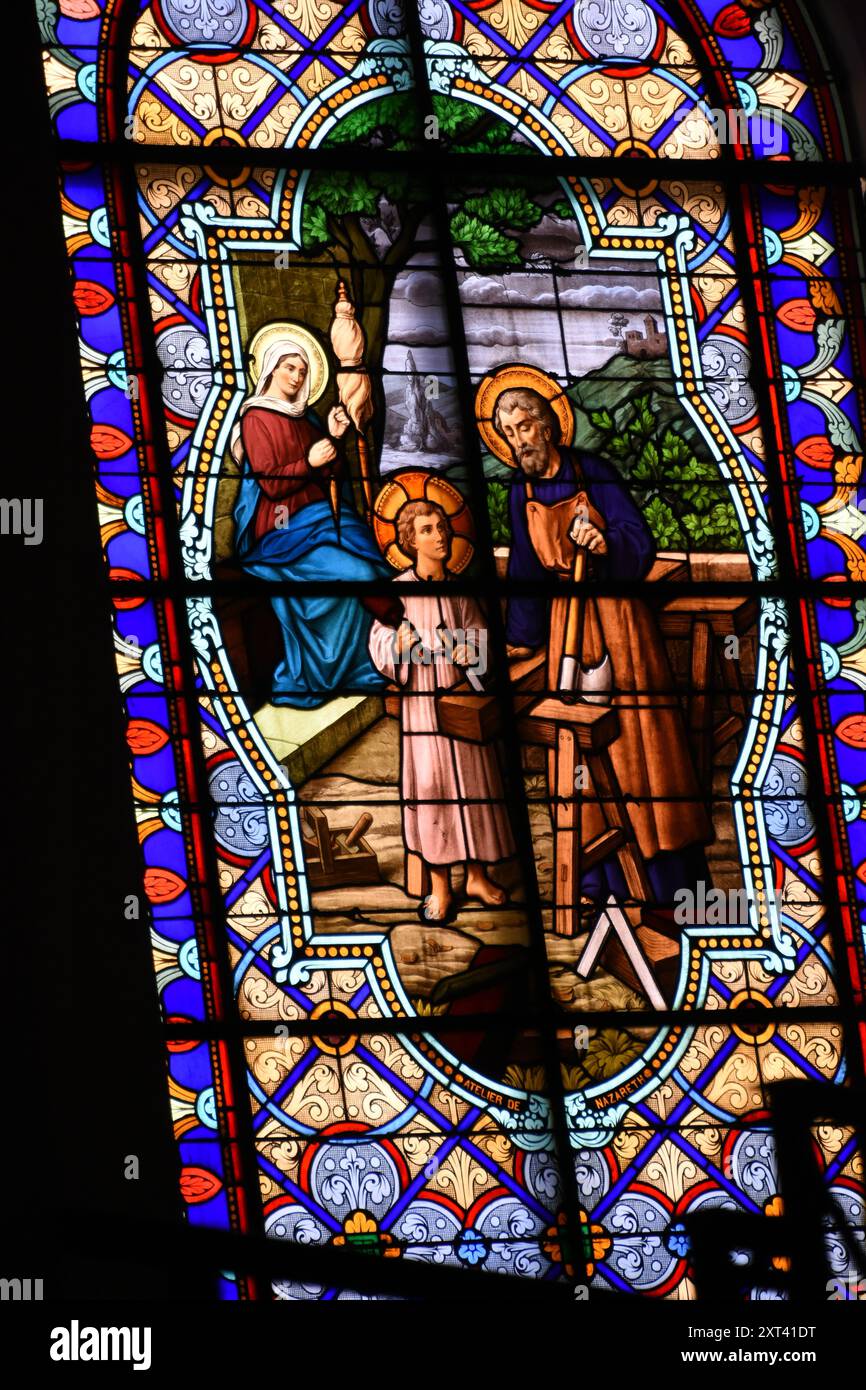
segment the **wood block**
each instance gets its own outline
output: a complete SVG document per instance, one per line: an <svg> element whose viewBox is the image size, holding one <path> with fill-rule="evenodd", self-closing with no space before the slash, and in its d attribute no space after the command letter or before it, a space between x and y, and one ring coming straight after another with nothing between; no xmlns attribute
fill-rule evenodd
<svg viewBox="0 0 866 1390"><path fill-rule="evenodd" d="M690 637L693 620L702 621L710 625L717 636L723 637L732 632L741 633L754 624L757 614L757 601L741 595L689 595L670 600L658 612L658 621L664 635L674 637Z"/></svg>
<svg viewBox="0 0 866 1390"><path fill-rule="evenodd" d="M422 898L429 894L431 887L431 879L429 870L420 855L413 851L407 849L405 867L405 889L407 894L412 897Z"/></svg>
<svg viewBox="0 0 866 1390"><path fill-rule="evenodd" d="M678 974L680 947L679 942L650 926L642 925L637 928L634 935L649 963L660 990L667 1002L671 1003ZM600 959L605 969L640 995L644 993L643 988L617 937L612 932L602 951Z"/></svg>
<svg viewBox="0 0 866 1390"><path fill-rule="evenodd" d="M526 658L514 659L509 662L509 677L512 684L522 690L543 688L546 663L546 649L542 648Z"/></svg>
<svg viewBox="0 0 866 1390"><path fill-rule="evenodd" d="M658 553L646 576L647 582L667 581L672 582L683 581L688 578L688 562L686 553Z"/></svg>
<svg viewBox="0 0 866 1390"><path fill-rule="evenodd" d="M573 733L578 747L582 750L606 748L618 735L619 729L618 715L614 708L588 704L583 702L568 703L554 698L542 699L531 707L520 722L521 732L528 741L556 745L558 727L566 727Z"/></svg>
<svg viewBox="0 0 866 1390"><path fill-rule="evenodd" d="M447 736L478 743L486 743L498 735L502 730L501 710L497 696L493 694L477 694L469 690L464 694L462 681L459 687L437 696L436 701L437 718L440 731Z"/></svg>
<svg viewBox="0 0 866 1390"><path fill-rule="evenodd" d="M305 856L305 865L311 886L315 888L331 888L347 886L368 886L381 882L381 876L376 853L363 837L358 842L359 849L357 854L341 853L334 847L330 868L325 868L317 857L310 855Z"/></svg>
<svg viewBox="0 0 866 1390"><path fill-rule="evenodd" d="M713 751L718 751L742 731L744 721L740 716L732 715L724 720L713 729Z"/></svg>

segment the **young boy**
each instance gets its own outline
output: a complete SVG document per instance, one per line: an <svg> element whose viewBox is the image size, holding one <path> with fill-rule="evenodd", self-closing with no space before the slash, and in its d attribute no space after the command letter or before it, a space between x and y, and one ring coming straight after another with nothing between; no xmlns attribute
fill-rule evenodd
<svg viewBox="0 0 866 1390"><path fill-rule="evenodd" d="M439 731L435 694L459 683L478 661L481 645L486 642L486 624L480 608L472 597L423 593L424 582L447 580L452 531L446 512L436 503L420 500L407 503L397 517L398 544L414 563L394 580L407 588L400 595L405 616L397 629L375 620L370 635L370 653L376 669L405 688L401 700L401 775L404 838L407 848L420 856L429 870L432 889L419 911L423 921L442 923L453 916L450 865L466 864L466 894L494 907L505 903L507 893L488 876L486 866L513 856L515 850L505 806L501 775L493 746L451 737Z"/></svg>

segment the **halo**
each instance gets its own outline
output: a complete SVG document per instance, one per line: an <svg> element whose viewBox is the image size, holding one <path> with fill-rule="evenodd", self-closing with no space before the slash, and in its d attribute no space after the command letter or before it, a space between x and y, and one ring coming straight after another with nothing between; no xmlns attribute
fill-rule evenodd
<svg viewBox="0 0 866 1390"><path fill-rule="evenodd" d="M267 324L257 331L249 345L250 377L253 385L257 384L266 352L274 341L287 336L298 342L306 351L310 366L310 388L308 401L311 405L322 395L328 382L329 368L324 349L318 340L307 328L295 322L284 321Z"/></svg>
<svg viewBox="0 0 866 1390"><path fill-rule="evenodd" d="M574 414L572 406L562 387L555 379L539 369L525 364L507 364L483 379L476 394L475 411L479 431L486 448L509 467L516 467L512 453L506 442L493 427L493 415L496 402L502 392L513 389L531 389L543 396L550 404L560 425L560 442L568 447L574 436Z"/></svg>
<svg viewBox="0 0 866 1390"><path fill-rule="evenodd" d="M474 549L474 523L462 494L453 485L434 473L421 470L401 470L393 475L382 488L375 501L373 511L373 526L377 541L384 557L393 568L405 571L413 565L413 558L400 547L398 539L398 516L408 502L422 499L442 507L449 519L454 533L447 567L451 573L461 573L470 562Z"/></svg>

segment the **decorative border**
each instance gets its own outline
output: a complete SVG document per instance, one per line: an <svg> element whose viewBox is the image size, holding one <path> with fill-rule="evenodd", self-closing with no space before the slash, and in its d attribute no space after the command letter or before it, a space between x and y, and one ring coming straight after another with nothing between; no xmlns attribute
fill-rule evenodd
<svg viewBox="0 0 866 1390"><path fill-rule="evenodd" d="M189 599L190 627L202 674L230 746L266 803L282 942L272 957L278 983L299 984L315 969L355 966L365 972L379 1007L390 1017L417 1021L397 973L387 938L378 933L316 936L311 920L298 811L292 786L256 728L249 709L237 694L210 597ZM233 258L259 249L299 251L300 215L306 178L295 173L276 181L269 220L220 218L209 205L190 204L181 217L181 230L201 258L205 308L215 379L193 436L182 505L181 536L188 579L210 579L211 538L219 477L232 426L245 392L243 347L238 336L231 272ZM674 1008L697 1008L704 1001L712 959L757 958L769 972L783 973L795 960L795 942L780 922L773 892L773 874L759 795L777 743L788 678L786 612L780 599L762 598L755 702L730 790L744 874L758 916L751 930L686 928ZM777 574L772 538L759 483L724 419L705 396L685 257L695 241L689 218L669 215L651 229L608 226L599 201L587 183L571 178L566 186L592 256L611 256L654 264L659 274L679 397L708 446L730 490L757 579ZM577 1144L606 1143L633 1101L643 1097L674 1068L690 1038L689 1029L664 1027L637 1062L612 1079L569 1096L567 1103ZM524 1132L539 1097L512 1088L494 1086L426 1034L406 1046L427 1069L470 1101L488 1104L519 1145L535 1146L536 1131ZM318 144L332 124L332 104L347 107L391 92L393 70L327 89L297 134L298 143ZM454 81L463 99L516 116L510 95L464 75ZM559 156L573 153L527 104L519 116L535 141Z"/></svg>
<svg viewBox="0 0 866 1390"><path fill-rule="evenodd" d="M120 445L101 422L104 412L90 390L120 399L127 379L121 343L127 343L127 361L137 361L131 350L132 313L128 273L130 249L120 250L111 227L112 198L126 214L121 188L103 189L104 206L79 195L84 179L80 165L63 173L63 200L70 260L83 247L95 246L97 257L113 251L115 259L108 272L115 292L111 338L118 346L107 359L89 340L87 318L78 293L91 293L74 264L76 304L82 315L82 362L92 417L100 522L109 565L114 540L131 533L140 538L142 578L163 577L165 556L155 545L155 526L171 509L146 512L140 495L127 498L112 493L110 476ZM114 94L123 80L126 58L123 47L124 21L134 6L119 0L94 0L82 21L40 3L40 20L48 55L51 110L60 139L91 140L98 157L98 138L120 139ZM182 1189L191 1219L211 1225L244 1220L241 1208L248 1196L227 1144L236 1139L233 1106L243 1105L243 1099L220 1095L214 1111L211 1081L231 1074L224 1044L210 1052L207 1044L170 1046L174 1105L184 1166ZM173 744L175 783L165 792L159 807L161 828L143 836L144 880L155 922L155 958L161 995L168 999L181 984L198 993L200 1001L187 1010L199 1018L213 1018L213 962L197 946L197 934L204 944L201 904L181 895L168 902L151 893L159 879L165 880L170 848L193 885L202 881L203 843L209 825L198 810L185 811L182 830L170 798L190 795L177 738ZM170 726L171 686L164 694L160 675L172 673L177 646L163 627L151 649L133 655L119 642L120 683L130 711L128 740L135 773L147 783L148 758L160 749L165 731L151 721L135 718L136 685L148 693L142 707ZM863 817L847 824L829 808L838 855L826 871L837 873L841 900L852 908L842 917L849 935L849 965L855 992L858 988L864 948L853 940L853 883L849 845L862 880L866 861ZM730 85L727 69L749 67L742 57L755 38L709 34L729 8L725 0L707 0L700 10L688 0L681 6L696 37L718 79ZM850 753L843 735L837 732L834 746L828 709L833 699L821 685L817 663L813 677L827 789L839 785L836 760ZM802 105L812 110L828 158L844 159L847 153L836 123L830 94L812 84ZM143 421L127 402L127 417L120 411L128 449L140 459L143 478L153 476L143 455ZM835 650L832 630L822 622L820 640L816 615L804 605L803 624L811 656ZM778 401L779 453L794 471L794 455L803 463L783 400ZM167 616L173 628L181 617L174 611L164 616L161 600L142 604L156 626ZM762 322L765 364L771 369L778 359L775 339ZM785 0L780 9L802 44L803 22ZM198 1094L197 1115L203 1118L197 1131L189 1126L188 1099L193 1086ZM756 249L753 267L762 290L768 266ZM839 650L850 662L859 648L853 636ZM763 217L757 208L754 213L757 247L763 241ZM819 68L807 42L805 68L814 74ZM850 220L839 212L837 224L850 241ZM792 536L800 543L799 517L788 518ZM847 488L857 483L853 470L837 480ZM840 283L850 275L843 244ZM842 458L836 462L827 498L833 493ZM208 1053L198 1070L190 1066L202 1051ZM861 341L855 348L861 365L866 358ZM757 24L757 6L748 10L751 25ZM154 823L150 806L142 830ZM147 409L148 393L145 381L141 409ZM227 1296L238 1296L236 1287L224 1286ZM88 61L98 44L97 67ZM110 98L95 105L98 94L107 92ZM145 152L158 157L159 146L150 146ZM821 521L833 514L830 507L821 511ZM193 1156L205 1158L206 1169L193 1161ZM627 1073L624 1084L631 1087L636 1078ZM846 288L851 327L852 298ZM709 172L696 164L695 175ZM785 169L796 176L796 165Z"/></svg>

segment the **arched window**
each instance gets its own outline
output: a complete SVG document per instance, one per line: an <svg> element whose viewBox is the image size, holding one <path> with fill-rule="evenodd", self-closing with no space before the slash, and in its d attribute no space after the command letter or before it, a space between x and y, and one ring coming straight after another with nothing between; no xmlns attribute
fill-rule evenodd
<svg viewBox="0 0 866 1390"><path fill-rule="evenodd" d="M190 1221L317 1247L374 1249L387 1269L412 1260L657 1297L692 1298L688 1219L703 1209L774 1215L781 1210L767 1088L785 1078L840 1082L861 1074L866 828L866 633L862 440L863 305L853 181L838 103L799 5L651 0L347 0L61 0L40 10L103 537L184 1200ZM853 1133L828 1125L816 1133L825 1183L850 1227L864 1225ZM263 1283L225 1274L225 1298L353 1296L318 1276ZM852 1269L844 1239L827 1230L827 1265L841 1288Z"/></svg>

